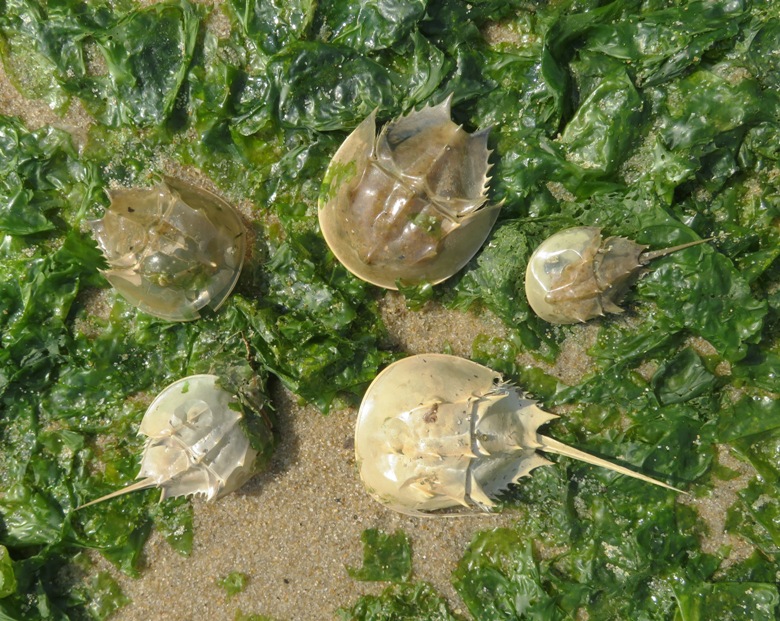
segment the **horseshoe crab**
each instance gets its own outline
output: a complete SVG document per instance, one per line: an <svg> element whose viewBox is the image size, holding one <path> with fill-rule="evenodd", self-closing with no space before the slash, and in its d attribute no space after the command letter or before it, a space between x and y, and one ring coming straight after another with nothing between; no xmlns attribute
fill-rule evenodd
<svg viewBox="0 0 780 621"><path fill-rule="evenodd" d="M489 169L487 141L489 129L470 134L451 121L449 97L440 104L412 112L388 123L376 135L376 111L365 119L341 145L326 171L319 203L319 223L326 242L338 260L353 274L370 283L389 289L397 289L399 281L405 284L438 283L458 272L482 246L496 220L500 206L485 207Z"/></svg>
<svg viewBox="0 0 780 621"><path fill-rule="evenodd" d="M538 467L552 464L537 451L557 453L673 490L680 491L662 482L578 450L538 433L538 427L558 417L540 409L534 401L524 398L519 389L503 381L501 375L475 362L449 355L428 354L412 356L393 363L378 375L367 390L359 410L355 433L355 452L361 478L370 495L390 508L409 515L447 514L460 505L471 512L489 511L500 493Z"/></svg>
<svg viewBox="0 0 780 621"><path fill-rule="evenodd" d="M139 433L147 438L136 483L84 504L79 509L134 491L154 487L161 488L161 501L173 497L197 495L211 501L237 489L254 474L253 468L257 454L240 425L242 414L236 397L220 385L218 376L202 374L180 379L167 387L152 401L140 424Z"/></svg>
<svg viewBox="0 0 780 621"><path fill-rule="evenodd" d="M150 189L124 189L109 191L111 203L103 218L90 223L95 237L110 267L103 273L111 285L132 304L143 311L169 321L186 321L197 319L205 306L217 310L231 292L239 277L246 248L246 232L239 214L224 200L205 190L171 178Z"/></svg>
<svg viewBox="0 0 780 621"><path fill-rule="evenodd" d="M656 251L646 251L647 247L622 237L602 237L601 229L594 227L574 227L556 233L543 242L530 257L526 270L525 289L529 305L540 318L551 323L562 324L581 322L609 313L623 313L618 303L644 267L653 260L692 246L704 243L709 240L699 240Z"/></svg>

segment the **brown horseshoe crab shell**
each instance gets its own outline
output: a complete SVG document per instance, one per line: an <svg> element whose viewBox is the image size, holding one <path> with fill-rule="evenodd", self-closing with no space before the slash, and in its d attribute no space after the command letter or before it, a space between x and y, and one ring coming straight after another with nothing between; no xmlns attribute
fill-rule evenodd
<svg viewBox="0 0 780 621"><path fill-rule="evenodd" d="M409 515L446 515L459 506L470 512L489 511L499 493L538 467L551 464L538 451L561 454L670 489L667 484L575 449L538 433L538 427L558 417L539 409L535 402L525 398L517 387L505 383L501 375L470 360L444 354L427 354L408 357L389 366L378 375L368 389L360 406L355 431L355 448L360 477L370 495L390 508Z"/></svg>
<svg viewBox="0 0 780 621"><path fill-rule="evenodd" d="M397 284L439 283L459 271L476 253L487 237L497 217L500 206L485 206L489 170L487 141L488 129L470 134L451 121L449 98L440 104L410 113L386 124L377 137L375 112L364 120L338 149L325 174L318 212L321 231L328 245L338 260L357 277L384 288L397 289Z"/></svg>
<svg viewBox="0 0 780 621"><path fill-rule="evenodd" d="M93 233L110 267L102 273L113 287L132 304L143 311L169 321L187 321L197 319L205 306L215 310L224 302L237 282L243 263L246 247L246 231L239 215L226 201L206 190L172 178L166 178L162 183L150 189L132 188L109 191L111 203L102 219L91 222Z"/></svg>

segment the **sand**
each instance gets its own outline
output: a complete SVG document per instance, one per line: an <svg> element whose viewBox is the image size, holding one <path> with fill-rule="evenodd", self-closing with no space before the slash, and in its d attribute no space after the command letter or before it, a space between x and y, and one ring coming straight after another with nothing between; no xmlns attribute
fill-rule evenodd
<svg viewBox="0 0 780 621"><path fill-rule="evenodd" d="M310 408L298 408L283 390L276 391L283 440L268 472L253 479L243 490L215 504L195 503L195 543L192 555L186 559L173 552L162 538L155 535L146 547L146 568L141 580L121 579L125 591L134 602L114 617L118 620L137 621L144 619L232 619L237 611L260 613L282 620L333 619L336 608L354 603L360 593L378 593L384 585L358 582L348 577L346 566L360 567L362 560L361 532L368 527L391 532L402 528L412 539L415 577L432 582L457 607L459 603L450 582L450 575L475 530L509 524L518 517L508 512L501 515L448 519L409 518L385 509L364 492L356 472L352 440L355 411L342 409L325 416ZM246 590L229 600L217 580L236 570L249 576Z"/></svg>

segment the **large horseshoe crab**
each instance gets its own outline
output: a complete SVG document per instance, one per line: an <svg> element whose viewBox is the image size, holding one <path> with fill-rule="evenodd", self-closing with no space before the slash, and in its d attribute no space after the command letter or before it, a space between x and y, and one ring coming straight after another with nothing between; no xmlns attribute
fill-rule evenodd
<svg viewBox="0 0 780 621"><path fill-rule="evenodd" d="M539 433L537 428L557 417L540 409L535 402L524 397L519 389L503 381L501 375L484 366L462 358L440 354L414 355L394 363L380 373L367 390L359 410L355 433L355 452L361 478L371 496L391 509L410 515L445 515L460 507L473 512L487 511L494 507L496 497L535 468L552 464L538 452L557 453L673 490L679 490L645 475L578 450Z"/></svg>
<svg viewBox="0 0 780 621"><path fill-rule="evenodd" d="M384 288L397 289L399 284L438 283L455 274L474 256L487 237L498 215L499 206L486 206L489 164L488 129L470 134L451 121L449 97L439 105L426 107L387 123L377 137L375 113L366 118L343 143L333 158L325 175L319 208L319 223L326 242L338 260L357 277Z"/></svg>

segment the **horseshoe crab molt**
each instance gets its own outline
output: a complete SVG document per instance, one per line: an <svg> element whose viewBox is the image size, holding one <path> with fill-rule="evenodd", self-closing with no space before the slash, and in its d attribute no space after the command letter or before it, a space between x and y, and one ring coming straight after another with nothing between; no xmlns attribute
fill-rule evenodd
<svg viewBox="0 0 780 621"><path fill-rule="evenodd" d="M538 427L558 417L539 409L534 401L524 398L518 388L503 381L501 375L475 362L449 355L429 354L412 356L394 363L379 374L367 390L359 410L355 433L356 457L362 482L374 498L394 510L411 515L450 515L460 505L473 512L490 510L499 494L537 467L552 464L537 451L557 453L673 490L680 491L662 482L575 449L538 433Z"/></svg>
<svg viewBox="0 0 780 621"><path fill-rule="evenodd" d="M168 178L152 189L123 189L110 191L111 204L102 219L91 222L94 235L110 266L103 273L112 286L132 304L145 312L170 321L187 321L197 319L205 306L215 310L223 303L237 282L243 263L246 247L246 232L239 214L224 200L205 190L172 178Z"/></svg>
<svg viewBox="0 0 780 621"><path fill-rule="evenodd" d="M618 303L642 269L653 260L686 248L704 243L709 240L699 240L656 251L646 251L647 247L622 237L603 238L600 227L574 227L556 233L543 242L530 257L526 270L525 289L529 305L540 318L551 323L562 324L581 322L609 313L623 313Z"/></svg>
<svg viewBox="0 0 780 621"><path fill-rule="evenodd" d="M377 137L375 112L363 121L338 149L326 172L320 197L319 222L324 238L337 259L357 277L384 288L397 290L398 284L439 283L456 273L473 257L484 242L497 218L500 206L485 206L489 170L488 129L470 134L451 121L449 97L440 104L412 112L386 124Z"/></svg>
<svg viewBox="0 0 780 621"><path fill-rule="evenodd" d="M140 424L139 433L147 437L137 482L107 495L84 504L79 509L134 491L154 487L161 488L161 501L173 497L197 495L211 501L237 489L254 474L254 466L257 455L240 425L242 414L236 397L220 385L218 376L203 374L186 377L169 385L152 401Z"/></svg>

